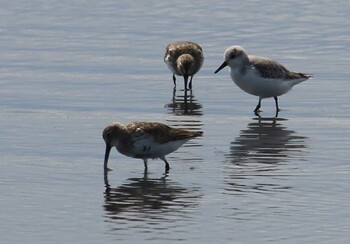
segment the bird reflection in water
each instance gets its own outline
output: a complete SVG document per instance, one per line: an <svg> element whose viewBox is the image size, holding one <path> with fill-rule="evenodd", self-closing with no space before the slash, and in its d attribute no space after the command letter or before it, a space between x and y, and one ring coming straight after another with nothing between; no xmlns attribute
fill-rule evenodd
<svg viewBox="0 0 350 244"><path fill-rule="evenodd" d="M166 104L165 106L168 110L170 114L175 115L165 120L172 126L194 131L201 131L203 123L200 118L203 114L202 108L203 108L202 104L196 100L192 90L182 90L178 91L178 95L176 94L176 90L174 87L172 95L171 103ZM184 147L203 146L197 142L200 138L199 139L190 141L184 145ZM203 159L194 158L192 159L198 161L203 161Z"/></svg>
<svg viewBox="0 0 350 244"><path fill-rule="evenodd" d="M146 170L142 177L138 178L129 178L125 183L118 187L114 188L109 184L108 177L108 171L105 171L104 178L105 186L104 203L103 207L106 214L107 222L116 223L112 227L113 230L122 229L138 226L144 230L154 228L153 224L163 222L171 224L180 224L175 222L190 218L191 214L191 210L195 210L198 206L201 195L199 187L194 187L186 188L177 183L170 180L166 174L159 178L149 178Z"/></svg>
<svg viewBox="0 0 350 244"><path fill-rule="evenodd" d="M247 128L241 131L239 136L230 144L230 153L225 156L230 163L225 171L227 173L226 177L229 187L227 190L236 194L245 194L248 192L257 192L261 193L281 191L286 191L291 187L280 185L281 177L290 177L295 169L292 165L285 164L292 160L303 160L306 152L306 143L307 137L301 136L294 131L289 129L281 123L284 119L273 118L267 119L260 118L255 121L248 124Z"/></svg>
<svg viewBox="0 0 350 244"><path fill-rule="evenodd" d="M183 95L176 95L176 90L174 87L173 91L172 102L165 105L165 106L169 111L171 113L175 115L195 115L199 116L203 114L202 109L202 104L198 102L193 94L192 90L183 90Z"/></svg>

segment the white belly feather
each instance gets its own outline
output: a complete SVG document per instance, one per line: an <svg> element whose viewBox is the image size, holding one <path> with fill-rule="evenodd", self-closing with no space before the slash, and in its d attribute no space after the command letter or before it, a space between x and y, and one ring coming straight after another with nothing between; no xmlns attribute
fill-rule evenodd
<svg viewBox="0 0 350 244"><path fill-rule="evenodd" d="M294 85L299 83L306 79L298 80L293 80L271 79L261 77L257 71L253 69L248 69L246 73L243 74L239 71L235 69L230 68L231 77L237 86L241 88L244 91L250 94L264 98L279 96L288 92Z"/></svg>
<svg viewBox="0 0 350 244"><path fill-rule="evenodd" d="M190 139L188 137L188 139L173 141L166 143L158 143L154 141L151 137L147 137L142 139L138 140L134 143L134 147L130 151L133 155L133 157L142 158L157 158L162 157L175 151L179 148L186 142Z"/></svg>

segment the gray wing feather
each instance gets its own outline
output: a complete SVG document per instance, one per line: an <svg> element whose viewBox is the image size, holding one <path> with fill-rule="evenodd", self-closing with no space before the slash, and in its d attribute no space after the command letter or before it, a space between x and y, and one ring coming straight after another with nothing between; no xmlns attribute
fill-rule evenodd
<svg viewBox="0 0 350 244"><path fill-rule="evenodd" d="M282 65L277 62L273 60L261 57L255 56L249 56L249 60L253 67L258 70L258 71L261 75L263 78L278 79L292 79L309 78L312 76L307 74L302 73L298 73L290 71Z"/></svg>

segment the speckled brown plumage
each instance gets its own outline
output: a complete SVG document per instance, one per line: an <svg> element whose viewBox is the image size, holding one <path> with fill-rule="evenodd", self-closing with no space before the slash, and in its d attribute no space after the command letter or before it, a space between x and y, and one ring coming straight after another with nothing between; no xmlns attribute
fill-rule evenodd
<svg viewBox="0 0 350 244"><path fill-rule="evenodd" d="M147 159L152 158L160 158L165 162L167 172L169 169L169 165L165 158L166 155L177 150L180 147L189 140L198 136L202 135L202 131L190 131L177 128L173 128L161 123L155 122L133 122L125 125L115 122L105 128L103 132L103 138L106 144L105 160L104 165L105 169L107 169L108 158L111 148L115 146L118 151L122 154L130 157L143 159L146 169L147 167Z"/></svg>
<svg viewBox="0 0 350 244"><path fill-rule="evenodd" d="M180 41L172 43L167 45L164 57L164 61L172 72L173 76L174 86L176 86L176 79L175 75L182 76L184 77L184 81L185 89L187 89L187 85L188 77L191 77L189 85L189 89L193 88L192 87L192 79L195 74L200 70L204 61L203 51L201 47L196 43L188 41Z"/></svg>

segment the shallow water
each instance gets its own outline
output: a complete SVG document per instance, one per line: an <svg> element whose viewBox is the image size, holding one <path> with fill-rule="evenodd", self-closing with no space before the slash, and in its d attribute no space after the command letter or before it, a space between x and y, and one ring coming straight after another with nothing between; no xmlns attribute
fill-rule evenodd
<svg viewBox="0 0 350 244"><path fill-rule="evenodd" d="M0 234L4 243L88 243L185 241L193 243L214 242L286 242L341 243L349 240L350 218L349 138L350 134L349 74L350 50L348 33L350 4L346 1L336 3L305 1L296 5L293 1L266 2L263 7L255 0L233 5L230 1L193 3L186 1L175 3L145 1L139 3L104 1L61 1L53 4L43 1L13 1L3 4L0 13L1 50L0 69L0 132L0 177L1 209ZM148 174L144 173L142 161L125 157L112 150L109 165L114 170L105 175L102 168L104 145L101 135L103 128L112 121L129 122L133 120L162 122L173 126L204 131L204 136L193 140L167 158L172 170L164 174L164 164L161 160L150 161ZM233 44L242 45L248 53L274 58L292 70L314 74L315 78L298 85L279 99L281 111L277 120L270 117L274 115L274 99L266 99L262 101L263 119L259 120L252 114L258 99L239 90L230 79L227 68L214 75L214 71L222 63L224 49ZM171 74L163 61L164 49L167 43L176 40L191 40L202 44L206 62L193 80L193 90L184 92L181 77L174 91Z"/></svg>

